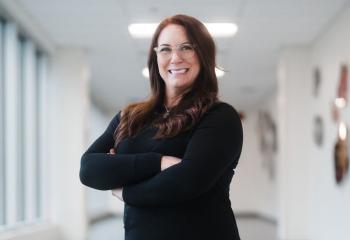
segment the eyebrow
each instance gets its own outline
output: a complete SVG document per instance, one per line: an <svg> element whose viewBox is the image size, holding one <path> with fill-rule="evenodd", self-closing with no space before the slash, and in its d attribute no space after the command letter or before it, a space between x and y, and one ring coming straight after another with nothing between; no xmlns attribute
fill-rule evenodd
<svg viewBox="0 0 350 240"><path fill-rule="evenodd" d="M188 41L187 41L185 42L184 42L180 44L177 45L190 44L192 43ZM161 44L158 46L172 46L170 44L164 43L165 44Z"/></svg>

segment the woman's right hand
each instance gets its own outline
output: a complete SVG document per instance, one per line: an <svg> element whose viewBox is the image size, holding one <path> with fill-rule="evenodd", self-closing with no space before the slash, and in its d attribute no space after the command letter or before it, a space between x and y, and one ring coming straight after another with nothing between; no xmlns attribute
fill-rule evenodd
<svg viewBox="0 0 350 240"><path fill-rule="evenodd" d="M181 162L183 160L181 159L176 157L170 156L162 156L161 161L161 171L162 171L168 168Z"/></svg>

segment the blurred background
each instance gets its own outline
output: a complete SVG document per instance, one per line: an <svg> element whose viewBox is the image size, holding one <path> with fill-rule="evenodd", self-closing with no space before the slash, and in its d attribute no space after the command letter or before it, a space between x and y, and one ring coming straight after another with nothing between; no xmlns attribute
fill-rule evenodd
<svg viewBox="0 0 350 240"><path fill-rule="evenodd" d="M80 157L86 149L104 130L114 115L126 104L145 99L149 92L146 64L152 29L148 32L134 32L130 24L151 23L156 24L165 17L179 13L191 15L206 23L230 23L210 30L217 44L217 66L226 71L217 71L221 99L233 105L241 114L244 130L243 152L231 185L230 197L243 240L350 240L349 226L350 218L350 184L348 174L348 127L350 120L348 101L348 70L350 63L350 0L193 0L187 1L161 0L0 0L0 239L13 240L68 240L123 239L123 203L112 196L110 191L97 191L83 186L79 180ZM140 30L148 30L144 25Z"/></svg>

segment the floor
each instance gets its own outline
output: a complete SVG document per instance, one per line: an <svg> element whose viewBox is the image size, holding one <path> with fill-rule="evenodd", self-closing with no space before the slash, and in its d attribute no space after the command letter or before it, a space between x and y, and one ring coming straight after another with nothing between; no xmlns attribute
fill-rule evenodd
<svg viewBox="0 0 350 240"><path fill-rule="evenodd" d="M276 233L276 225L270 222L257 218L237 218L237 222L242 240L277 240ZM124 236L122 218L117 217L113 217L96 223L92 225L89 231L89 235L88 240L123 240Z"/></svg>

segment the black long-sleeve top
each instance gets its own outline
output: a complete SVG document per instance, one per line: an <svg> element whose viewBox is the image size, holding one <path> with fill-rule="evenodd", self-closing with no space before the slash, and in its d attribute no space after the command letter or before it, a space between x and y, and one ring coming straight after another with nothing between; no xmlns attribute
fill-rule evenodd
<svg viewBox="0 0 350 240"><path fill-rule="evenodd" d="M192 240L196 239L207 240L217 239L224 240L240 240L239 235L229 197L229 186L239 159L242 147L243 137L242 126L239 116L233 107L226 103L221 102L210 108L193 128L174 137L162 139L152 139L158 129L151 126L133 137L122 140L118 145L117 154L113 155L107 154L114 144L113 133L119 123L120 113L115 116L105 131L88 149L81 158L80 178L83 184L96 189L107 190L123 187L123 197L125 204L124 218L125 240ZM163 155L173 156L183 159L180 163L161 171L161 159Z"/></svg>

